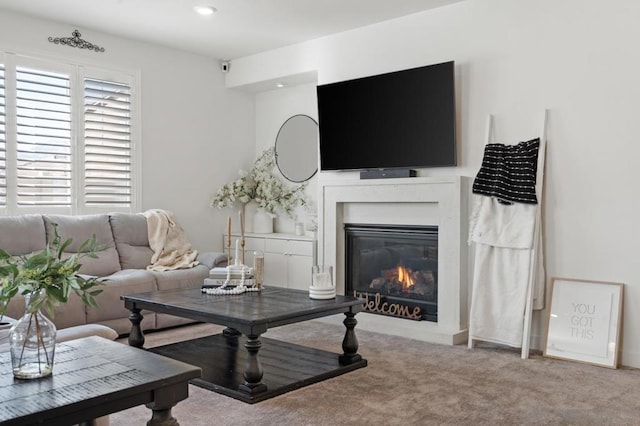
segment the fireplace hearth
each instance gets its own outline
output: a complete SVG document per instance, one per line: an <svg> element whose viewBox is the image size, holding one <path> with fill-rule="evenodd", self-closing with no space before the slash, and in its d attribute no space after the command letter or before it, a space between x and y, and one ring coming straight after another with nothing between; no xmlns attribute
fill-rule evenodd
<svg viewBox="0 0 640 426"><path fill-rule="evenodd" d="M438 314L438 226L358 224L345 224L345 276L346 294L353 294L365 299L365 311L415 320L424 320L437 322Z"/></svg>

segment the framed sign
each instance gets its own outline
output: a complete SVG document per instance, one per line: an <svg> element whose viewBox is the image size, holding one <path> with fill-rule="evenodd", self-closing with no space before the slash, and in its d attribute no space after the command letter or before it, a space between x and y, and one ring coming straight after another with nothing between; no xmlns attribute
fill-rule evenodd
<svg viewBox="0 0 640 426"><path fill-rule="evenodd" d="M622 316L623 284L559 278L553 278L551 289L551 304L549 312L546 343L544 349L544 356L555 358L573 360L617 369Z"/></svg>

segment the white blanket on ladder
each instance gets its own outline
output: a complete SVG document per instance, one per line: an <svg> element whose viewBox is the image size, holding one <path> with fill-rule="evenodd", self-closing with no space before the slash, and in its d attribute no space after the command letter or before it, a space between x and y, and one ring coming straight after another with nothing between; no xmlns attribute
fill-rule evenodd
<svg viewBox="0 0 640 426"><path fill-rule="evenodd" d="M522 346L523 330L531 252L534 247L534 232L536 212L539 206L515 203L511 205L500 204L494 197L473 195L476 205L471 218L469 242L476 243L469 334L470 338L518 347ZM541 236L536 242L538 271L534 288L533 309L542 309L544 305L544 278Z"/></svg>

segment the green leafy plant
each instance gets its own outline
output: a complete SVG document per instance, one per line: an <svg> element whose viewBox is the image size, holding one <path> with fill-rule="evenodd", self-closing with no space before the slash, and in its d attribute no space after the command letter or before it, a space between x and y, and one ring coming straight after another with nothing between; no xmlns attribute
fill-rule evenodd
<svg viewBox="0 0 640 426"><path fill-rule="evenodd" d="M41 252L28 256L13 256L0 248L0 319L4 314L10 300L18 294L30 295L27 312L34 313L43 307L49 317L53 318L55 306L67 302L72 291L79 295L85 305L92 307L98 307L95 297L103 291L94 287L105 283L94 277L85 277L77 273L81 266L80 260L85 257L92 258L98 258L96 252L104 248L97 243L95 234L79 246L78 252L67 257L63 257L64 251L72 242L72 238L62 242L58 230L58 225L54 223L54 238Z"/></svg>

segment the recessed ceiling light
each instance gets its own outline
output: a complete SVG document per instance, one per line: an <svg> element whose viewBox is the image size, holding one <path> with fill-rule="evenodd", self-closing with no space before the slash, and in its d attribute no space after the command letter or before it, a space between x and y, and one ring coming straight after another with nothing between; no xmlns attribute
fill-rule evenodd
<svg viewBox="0 0 640 426"><path fill-rule="evenodd" d="M276 87L281 88L285 86L283 83L276 83Z"/></svg>
<svg viewBox="0 0 640 426"><path fill-rule="evenodd" d="M210 15L214 14L217 10L215 7L211 6L195 6L194 9L198 14L203 15Z"/></svg>

